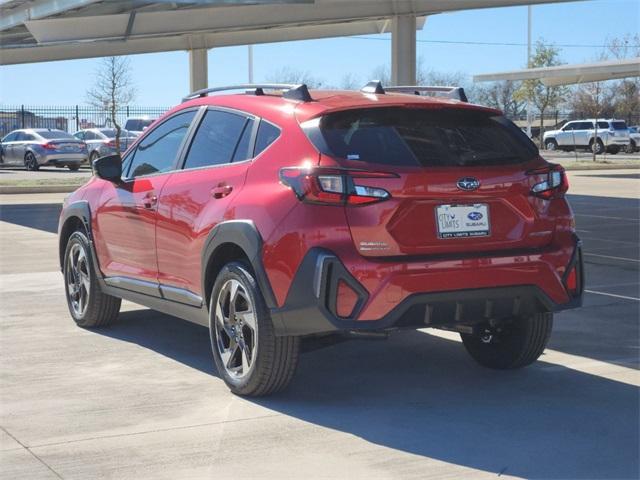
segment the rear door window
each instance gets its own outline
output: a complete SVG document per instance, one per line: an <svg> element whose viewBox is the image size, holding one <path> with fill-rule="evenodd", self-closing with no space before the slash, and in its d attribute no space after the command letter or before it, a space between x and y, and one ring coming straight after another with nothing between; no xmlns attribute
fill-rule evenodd
<svg viewBox="0 0 640 480"><path fill-rule="evenodd" d="M311 140L321 152L336 157L354 161L399 166L434 167L517 164L530 160L538 154L538 150L523 132L507 119L488 112L466 109L436 109L384 107L349 110L329 114L322 118L318 127L320 135L314 134L313 127L309 129L303 127Z"/></svg>
<svg viewBox="0 0 640 480"><path fill-rule="evenodd" d="M251 120L244 116L224 111L208 110L200 124L188 152L185 162L184 168L196 168L230 163L240 143L240 139Z"/></svg>
<svg viewBox="0 0 640 480"><path fill-rule="evenodd" d="M609 129L609 122L603 121L599 121L598 123L597 121L598 129Z"/></svg>

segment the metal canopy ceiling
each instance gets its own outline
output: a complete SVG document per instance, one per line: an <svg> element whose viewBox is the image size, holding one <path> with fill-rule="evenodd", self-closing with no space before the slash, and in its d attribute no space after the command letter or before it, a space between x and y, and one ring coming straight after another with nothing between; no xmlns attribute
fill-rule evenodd
<svg viewBox="0 0 640 480"><path fill-rule="evenodd" d="M526 69L508 72L477 75L472 78L476 82L510 80L515 81L534 79L540 79L545 85L553 86L585 83L640 76L640 57L636 58L600 62L588 64L571 65Z"/></svg>
<svg viewBox="0 0 640 480"><path fill-rule="evenodd" d="M12 64L202 48L388 32L390 27L389 19L398 15L424 16L443 12L470 9L546 3L552 0L175 0L0 0L0 64ZM424 25L424 18L419 18L418 29Z"/></svg>

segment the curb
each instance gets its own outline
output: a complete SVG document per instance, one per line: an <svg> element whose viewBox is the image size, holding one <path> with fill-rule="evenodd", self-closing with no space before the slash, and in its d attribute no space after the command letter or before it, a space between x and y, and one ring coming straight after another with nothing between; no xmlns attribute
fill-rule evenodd
<svg viewBox="0 0 640 480"><path fill-rule="evenodd" d="M636 165L627 164L619 165L611 164L595 165L591 166L579 165L566 165L559 162L564 167L566 171L586 171L609 170L636 170L640 169L640 162Z"/></svg>
<svg viewBox="0 0 640 480"><path fill-rule="evenodd" d="M0 186L0 194L29 194L52 193L70 193L78 189L82 185L44 185L40 186Z"/></svg>

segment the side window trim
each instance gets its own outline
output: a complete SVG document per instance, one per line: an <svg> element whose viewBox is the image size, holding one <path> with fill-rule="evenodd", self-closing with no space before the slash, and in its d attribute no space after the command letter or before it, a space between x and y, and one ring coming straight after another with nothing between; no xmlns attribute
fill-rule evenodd
<svg viewBox="0 0 640 480"><path fill-rule="evenodd" d="M122 177L122 181L126 183L134 181L136 179L149 177L171 173L179 169L180 162L183 156L187 139L192 132L195 124L201 116L202 107L192 107L177 111L153 127L153 129L146 131L137 138L135 147L131 152L131 161L127 169L130 170L136 155L142 136L146 137L154 132L158 128L176 116L191 111L197 111L178 149L178 154L177 154L171 169L165 172L159 172L133 177L129 176L130 172L123 172Z"/></svg>
<svg viewBox="0 0 640 480"><path fill-rule="evenodd" d="M255 141L252 147L252 159L253 159L261 155L265 151L269 149L280 137L282 133L282 129L277 125L265 119L261 118L259 123L265 122L272 126L278 130L278 136L261 151L256 153L255 148L256 146ZM256 141L257 139L258 129L256 129Z"/></svg>
<svg viewBox="0 0 640 480"><path fill-rule="evenodd" d="M192 127L185 138L189 142L184 145L180 156L180 160L176 166L176 171L186 171L209 168L216 168L233 163L241 163L232 161L236 150L241 139L242 135L239 138L234 149L230 162L217 165L209 165L189 168L185 168L186 158L193 141L198 130L206 115L207 111L220 111L234 114L245 118L245 122L253 120L253 129L250 141L249 151L253 152L255 141L257 134L257 127L261 120L261 118L249 113L243 111L225 107L215 106L202 106L200 111L194 120ZM249 161L253 159L252 157L243 161Z"/></svg>

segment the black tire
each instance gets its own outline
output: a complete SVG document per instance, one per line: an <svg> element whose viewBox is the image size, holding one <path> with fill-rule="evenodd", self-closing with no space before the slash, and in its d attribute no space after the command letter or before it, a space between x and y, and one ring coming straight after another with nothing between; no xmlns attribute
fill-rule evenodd
<svg viewBox="0 0 640 480"><path fill-rule="evenodd" d="M67 165L67 168L71 171L78 171L80 169L80 165L76 164L72 164L74 165Z"/></svg>
<svg viewBox="0 0 640 480"><path fill-rule="evenodd" d="M467 351L479 364L492 369L515 369L524 367L536 361L544 351L551 334L553 323L553 313L540 313L528 317L515 319L512 323L504 325L502 331L498 333L494 332L490 339L480 334L461 334L462 340Z"/></svg>
<svg viewBox="0 0 640 480"><path fill-rule="evenodd" d="M620 149L620 147L618 146L612 146L608 148L608 153L615 155L619 153Z"/></svg>
<svg viewBox="0 0 640 480"><path fill-rule="evenodd" d="M223 267L217 277L213 287L209 311L211 345L217 369L221 377L232 392L239 395L258 397L272 394L287 387L294 375L298 361L300 346L300 337L284 336L276 336L270 314L250 267L242 262L231 262ZM253 346L257 349L249 370L240 377L233 375L224 363L220 349L225 347L224 343L229 343L229 352L231 348L230 337L216 328L216 305L223 297L222 290L229 282L234 280L240 283L252 305L257 327L257 341Z"/></svg>
<svg viewBox="0 0 640 480"><path fill-rule="evenodd" d="M595 142L591 139L590 146L590 150L594 153L598 155L604 153L605 149L604 145L601 139L599 137Z"/></svg>
<svg viewBox="0 0 640 480"><path fill-rule="evenodd" d="M625 147L625 153L630 154L635 153L636 149L637 148L634 140L630 140L630 144Z"/></svg>
<svg viewBox="0 0 640 480"><path fill-rule="evenodd" d="M65 251L63 268L66 298L70 314L78 326L85 328L103 327L111 324L117 320L122 299L103 293L97 280L96 272L94 271L88 239L84 232L76 231L69 238ZM73 292L70 291L73 274L71 270L70 255L79 248L82 249L87 260L82 270L88 275L89 281L88 298L84 312L78 313L73 307Z"/></svg>
<svg viewBox="0 0 640 480"><path fill-rule="evenodd" d="M32 152L27 152L25 155L24 160L24 164L26 169L30 171L35 171L39 170L39 165L35 156Z"/></svg>
<svg viewBox="0 0 640 480"><path fill-rule="evenodd" d="M556 140L554 139L548 139L546 140L545 141L545 149L550 151L554 151L558 149L558 145Z"/></svg>

